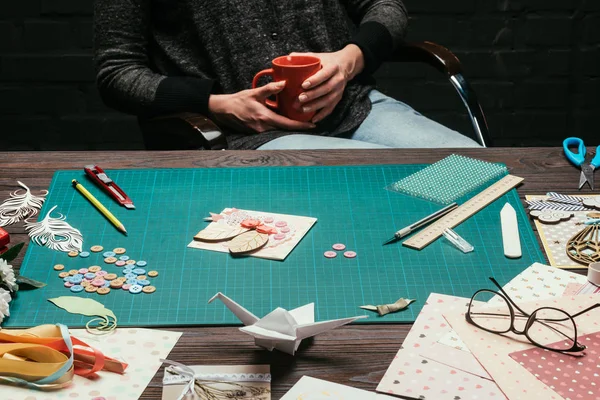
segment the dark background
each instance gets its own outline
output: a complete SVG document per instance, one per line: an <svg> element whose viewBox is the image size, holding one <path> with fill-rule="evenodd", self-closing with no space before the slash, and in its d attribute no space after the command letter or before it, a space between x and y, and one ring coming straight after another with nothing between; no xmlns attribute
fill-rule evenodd
<svg viewBox="0 0 600 400"><path fill-rule="evenodd" d="M405 0L411 16L409 41L429 40L447 46L462 60L465 75L479 94L496 146L558 146L568 134L586 138L589 146L599 144L600 138L596 116L600 110L600 0ZM139 149L143 147L135 118L111 110L104 106L97 93L92 55L92 0L3 0L0 9L0 150L50 150ZM382 90L408 103L426 115L462 132L471 133L464 106L446 79L428 66L417 64L385 64L377 75Z"/></svg>

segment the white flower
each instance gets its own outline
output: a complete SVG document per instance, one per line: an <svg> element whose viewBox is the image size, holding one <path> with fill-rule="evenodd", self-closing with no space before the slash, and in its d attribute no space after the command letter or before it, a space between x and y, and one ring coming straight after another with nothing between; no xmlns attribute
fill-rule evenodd
<svg viewBox="0 0 600 400"><path fill-rule="evenodd" d="M12 298L11 297L10 292L9 292L2 288L0 288L0 323L5 319L3 318L10 316L9 309L9 304Z"/></svg>
<svg viewBox="0 0 600 400"><path fill-rule="evenodd" d="M5 260L0 258L0 281L8 286L11 292L17 287L16 281L16 277L12 266L8 264Z"/></svg>

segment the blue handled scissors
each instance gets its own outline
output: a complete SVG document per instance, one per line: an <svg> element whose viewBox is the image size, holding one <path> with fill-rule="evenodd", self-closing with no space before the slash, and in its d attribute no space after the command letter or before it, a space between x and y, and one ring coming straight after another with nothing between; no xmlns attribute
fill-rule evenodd
<svg viewBox="0 0 600 400"><path fill-rule="evenodd" d="M563 149L568 160L576 166L580 167L581 171L579 183L579 191L583 186L587 182L591 189L594 190L594 170L600 166L600 146L597 147L595 155L591 161L586 162L586 147L582 139L574 137L569 137L563 141ZM574 153L569 149L576 146L578 152Z"/></svg>

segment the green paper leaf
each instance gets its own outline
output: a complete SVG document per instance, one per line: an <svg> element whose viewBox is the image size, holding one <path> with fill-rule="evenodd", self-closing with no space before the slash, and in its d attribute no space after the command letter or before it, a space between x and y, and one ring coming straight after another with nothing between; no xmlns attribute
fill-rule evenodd
<svg viewBox="0 0 600 400"><path fill-rule="evenodd" d="M112 311L104 307L104 305L92 299L72 296L62 296L57 298L47 299L52 303L70 313L75 314L79 314L89 316L97 316L105 318L109 316L116 320L116 317Z"/></svg>
<svg viewBox="0 0 600 400"><path fill-rule="evenodd" d="M11 262L12 261L16 258L23 247L25 243L20 243L15 245L6 251L4 254L0 255L0 258L4 259L7 263Z"/></svg>
<svg viewBox="0 0 600 400"><path fill-rule="evenodd" d="M46 284L46 283L38 281L22 276L18 276L16 279L17 283L22 285L26 285L33 288L41 288L47 285Z"/></svg>

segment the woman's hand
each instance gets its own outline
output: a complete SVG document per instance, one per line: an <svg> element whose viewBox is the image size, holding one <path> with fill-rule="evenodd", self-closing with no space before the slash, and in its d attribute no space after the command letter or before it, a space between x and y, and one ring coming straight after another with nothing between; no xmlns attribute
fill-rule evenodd
<svg viewBox="0 0 600 400"><path fill-rule="evenodd" d="M315 123L327 117L334 109L341 99L347 83L363 70L364 66L364 60L362 52L358 46L351 44L339 51L330 53L293 53L290 55L308 55L320 58L322 69L306 80L302 85L304 92L300 94L298 99L302 110L307 113L317 111L311 122Z"/></svg>
<svg viewBox="0 0 600 400"><path fill-rule="evenodd" d="M258 88L241 91L233 94L221 95L211 95L209 99L209 109L213 116L217 122L241 132L250 133L260 133L276 129L295 130L309 130L316 126L312 123L295 121L281 115L270 109L265 105L265 101L269 96L274 95L282 91L285 86L285 81L273 82Z"/></svg>

